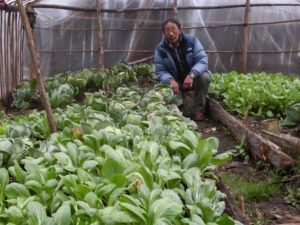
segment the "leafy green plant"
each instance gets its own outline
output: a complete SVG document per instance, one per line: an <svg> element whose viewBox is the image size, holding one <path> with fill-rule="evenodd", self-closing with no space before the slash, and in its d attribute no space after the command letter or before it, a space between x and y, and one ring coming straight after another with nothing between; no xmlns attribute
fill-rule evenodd
<svg viewBox="0 0 300 225"><path fill-rule="evenodd" d="M249 155L247 150L247 146L246 139L247 138L243 137L240 144L236 146L234 146L234 149L232 151L234 157L239 157L243 159L243 160L247 160L248 161L250 156Z"/></svg>
<svg viewBox="0 0 300 225"><path fill-rule="evenodd" d="M295 207L299 206L300 204L300 188L290 188L287 190L287 194L284 199L285 199L286 203L287 203Z"/></svg>
<svg viewBox="0 0 300 225"><path fill-rule="evenodd" d="M272 180L261 181L256 179L257 178L251 177L243 178L243 177L237 174L238 175L222 175L224 182L231 190L236 198L238 198L242 195L244 197L246 201L253 202L251 201L257 202L269 198L275 194L280 192L280 188L278 185L272 184Z"/></svg>
<svg viewBox="0 0 300 225"><path fill-rule="evenodd" d="M209 92L219 98L223 100L228 110L239 114L243 116L249 113L258 116L276 117L277 116L281 117L285 114L285 110L287 106L300 101L300 96L297 94L300 90L300 82L298 78L285 76L282 74L268 74L264 73L244 74L239 74L235 72L224 74L214 74L211 83Z"/></svg>

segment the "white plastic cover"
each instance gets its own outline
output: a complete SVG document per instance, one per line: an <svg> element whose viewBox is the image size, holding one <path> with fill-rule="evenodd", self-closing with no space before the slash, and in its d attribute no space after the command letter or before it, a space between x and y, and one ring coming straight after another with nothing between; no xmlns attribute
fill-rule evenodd
<svg viewBox="0 0 300 225"><path fill-rule="evenodd" d="M35 34L37 46L40 51L40 58L43 74L50 75L71 70L77 70L81 68L98 66L98 25L96 12L83 12L67 10L35 8L37 19ZM160 25L165 19L173 16L172 11L150 11L118 13L102 13L104 30L104 50L149 50L149 52L105 52L105 67L124 61L132 61L152 55L155 47L162 37ZM260 71L277 72L283 72L287 74L300 74L299 52L300 48L300 21L296 22L262 25L250 25L249 36L248 72ZM233 70L240 70L241 62L241 53L243 46L243 25L235 26L193 29L185 29L185 32L190 33L198 37L209 54L209 67L214 72L225 72ZM183 27L196 27L243 23L245 8L241 7L227 9L179 10L177 18L182 22ZM300 20L300 6L290 5L292 6L275 6L251 7L249 23L259 23L293 20ZM172 7L174 0L102 0L101 8L108 9L141 8ZM178 6L203 6L240 5L245 4L245 0L201 0L178 0ZM43 4L54 4L77 7L96 9L96 0L67 0L63 1L55 0L38 1ZM262 0L251 0L251 4L300 4L297 0L278 1ZM295 53L270 53L276 51L291 51ZM234 53L218 53L214 51L237 51ZM259 52L263 51L269 53L257 54L252 51ZM117 31L112 29L128 29L130 30Z"/></svg>

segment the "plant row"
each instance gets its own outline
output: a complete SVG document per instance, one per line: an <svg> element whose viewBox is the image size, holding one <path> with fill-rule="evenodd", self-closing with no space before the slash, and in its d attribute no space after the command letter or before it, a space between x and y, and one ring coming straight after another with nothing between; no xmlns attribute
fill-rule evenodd
<svg viewBox="0 0 300 225"><path fill-rule="evenodd" d="M216 74L213 75L209 91L213 95L220 99L225 103L226 107L230 112L234 112L244 116L250 113L251 114L256 116L279 117L284 117L286 113L286 108L291 105L300 101L300 80L295 77L289 77L282 74L269 74L263 73L243 74L239 74L235 72L230 73Z"/></svg>
<svg viewBox="0 0 300 225"><path fill-rule="evenodd" d="M144 76L153 74L154 70L153 65L143 64L132 66L125 64L119 64L111 68L103 69L84 69L79 71L62 73L58 74L53 77L46 78L44 84L50 103L53 108L62 107L73 102L79 93L85 92L87 89L96 90L102 89L108 92L114 91L118 86L125 85L136 84L137 82L136 76L139 75ZM13 98L12 106L18 108L35 108L40 105L40 97L37 86L36 80L26 80L17 85L12 94Z"/></svg>
<svg viewBox="0 0 300 225"><path fill-rule="evenodd" d="M86 93L85 106L70 105L63 109L58 108L54 110L58 131L51 135L44 111L17 117L6 131L6 137L0 138L0 152L2 167L0 171L0 224L35 224L43 225L47 224L80 225L86 224L99 225L103 224L162 225L196 225L213 224L224 225L239 224L224 213L225 205L222 200L225 196L216 189L214 167L231 159L231 153L216 155L219 141L213 137L204 139L194 131L196 124L183 116L170 103L174 97L171 89L159 84L155 89L147 92L137 87L119 87L111 97L104 92Z"/></svg>

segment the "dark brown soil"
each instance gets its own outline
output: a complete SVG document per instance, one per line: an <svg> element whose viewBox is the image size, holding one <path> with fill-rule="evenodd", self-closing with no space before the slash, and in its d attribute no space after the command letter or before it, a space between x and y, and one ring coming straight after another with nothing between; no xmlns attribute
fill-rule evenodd
<svg viewBox="0 0 300 225"><path fill-rule="evenodd" d="M253 225L271 225L287 223L293 223L300 222L300 207L294 207L287 204L284 198L285 196L284 194L276 195L266 200L263 200L257 203L253 202L246 205L246 215L249 219ZM219 146L219 153L234 149L234 146L241 144L235 140L228 129L224 125L219 122L212 119L208 116L204 121L198 123L198 129L201 134L205 137L209 137L213 136L218 138L220 143ZM224 172L228 175L240 174L243 177L248 177L254 174L258 180L265 180L267 177L267 169L262 169L260 170L255 168L255 163L251 159L248 161L244 161L240 159L233 159L230 163L223 167L219 169L220 173Z"/></svg>

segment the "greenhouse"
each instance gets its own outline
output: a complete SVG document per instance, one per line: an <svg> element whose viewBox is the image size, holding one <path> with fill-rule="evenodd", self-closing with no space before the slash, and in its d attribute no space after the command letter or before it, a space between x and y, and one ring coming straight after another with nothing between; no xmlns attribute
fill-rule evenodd
<svg viewBox="0 0 300 225"><path fill-rule="evenodd" d="M300 224L300 44L300 0L254 0L202 0L84 0L0 0L0 219L0 224L69 224L196 225L250 225ZM194 117L199 112L196 103L201 98L201 120ZM174 32L177 39L172 43ZM167 50L159 50L165 45ZM203 79L208 79L205 87Z"/></svg>

